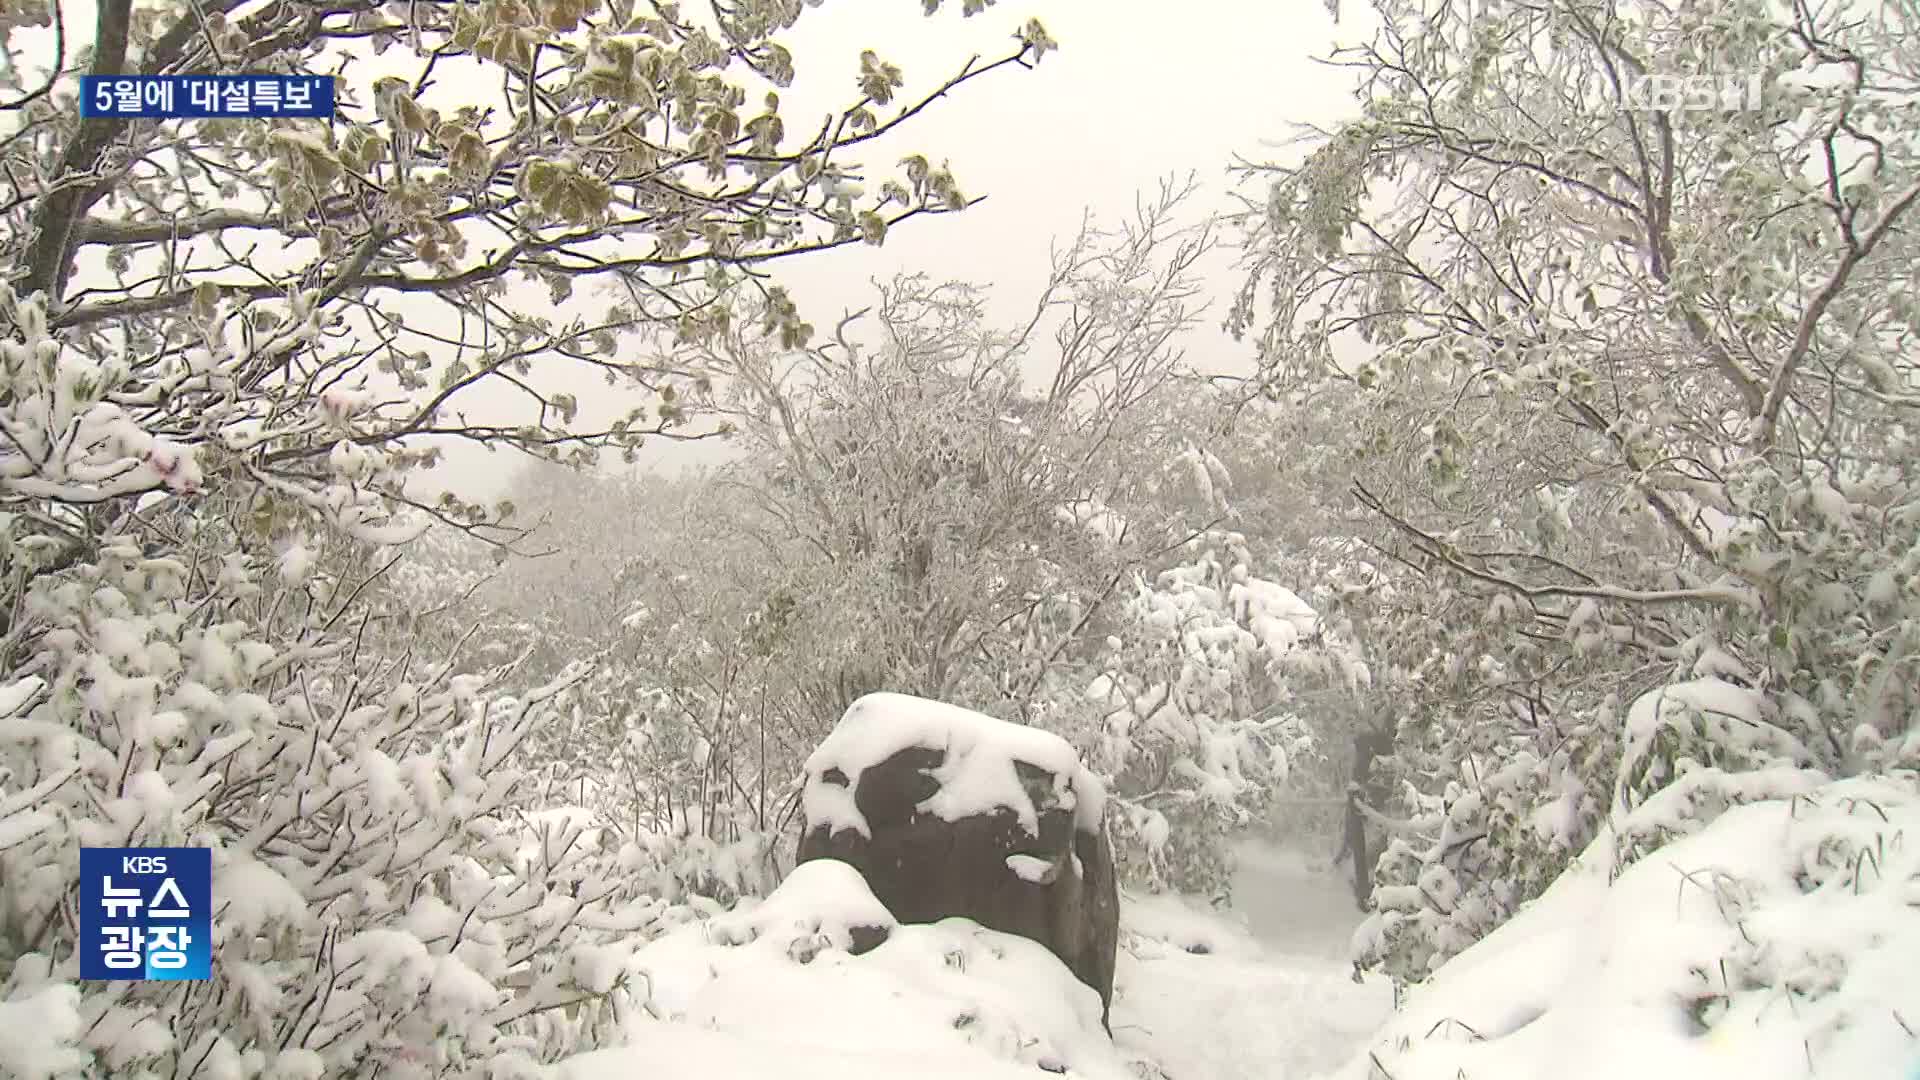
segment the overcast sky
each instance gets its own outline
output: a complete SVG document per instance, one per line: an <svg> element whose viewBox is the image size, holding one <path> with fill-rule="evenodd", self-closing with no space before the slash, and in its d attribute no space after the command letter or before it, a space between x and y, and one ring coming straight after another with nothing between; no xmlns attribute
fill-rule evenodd
<svg viewBox="0 0 1920 1080"><path fill-rule="evenodd" d="M993 314L1010 323L1027 313L1049 270L1049 246L1077 230L1083 209L1109 220L1130 214L1135 198L1169 176L1194 173L1204 189L1193 213L1226 206L1227 167L1235 154L1273 160L1292 122L1330 123L1354 111L1348 74L1313 62L1339 40L1353 42L1366 30L1368 12L1350 5L1338 27L1321 0L1200 0L1180 6L1136 0L1003 0L980 15L962 19L958 0L932 19L922 15L920 0L827 0L783 39L794 54L799 80L781 95L789 132L812 131L816 119L851 100L860 51L871 47L906 73L901 99L911 101L956 73L971 55L990 61L1013 51L1013 32L1030 17L1039 17L1060 45L1032 71L1004 69L959 89L861 157L884 177L906 153L948 160L965 193L988 198L962 215L914 219L890 234L884 247L855 246L781 263L776 273L816 326L829 327L843 311L871 301L871 280L909 269L990 286ZM1238 280L1225 252L1209 266L1218 299L1204 329L1189 340L1190 356L1204 368L1244 370L1247 350L1218 331L1225 299ZM442 471L445 482L473 497L495 494L516 462L513 456L455 449ZM663 466L713 458L711 442L693 447L660 440L643 460ZM43 30L16 33L14 44L36 55L51 51L51 34ZM604 385L593 379L577 388L587 412L608 404ZM92 2L69 0L68 26L91 28ZM385 64L375 60L352 71L368 84ZM83 31L68 38L72 56L91 35ZM544 302L544 289L529 288L528 303Z"/></svg>
<svg viewBox="0 0 1920 1080"><path fill-rule="evenodd" d="M816 325L829 325L842 311L869 303L872 280L911 270L990 285L994 315L1011 323L1025 314L1048 274L1050 244L1073 234L1084 209L1109 220L1130 213L1136 196L1169 175L1195 173L1204 189L1195 213L1224 206L1233 155L1269 160L1284 152L1265 143L1287 137L1292 122L1329 123L1355 111L1349 74L1315 63L1337 40L1355 41L1367 11L1346 10L1339 26L1319 0L1204 0L1184 6L1133 0L1005 0L973 18L960 19L956 0L936 18L923 17L918 0L832 0L803 19L789 39L804 85L831 89L834 99L782 94L790 131L840 98L865 47L904 68L907 99L938 85L975 53L992 60L1010 50L1012 30L1038 16L1061 46L1032 71L1004 70L967 86L913 121L885 151L866 155L877 166L923 149L948 158L964 191L988 198L963 214L910 221L889 236L883 248L850 247L790 262L777 273ZM1217 329L1226 297L1238 281L1224 252L1209 268L1221 299L1188 346L1194 359L1211 367L1243 369L1246 350ZM711 444L689 447L661 443L647 459L663 463L711 458Z"/></svg>
<svg viewBox="0 0 1920 1080"><path fill-rule="evenodd" d="M880 249L849 249L797 264L790 285L807 301L835 308L862 300L866 278L911 268L994 284L1004 314L1012 318L1044 281L1050 240L1073 231L1085 206L1104 216L1125 215L1136 194L1166 175L1196 171L1218 199L1231 155L1266 156L1260 141L1284 136L1288 120L1323 120L1348 110L1348 77L1310 60L1327 49L1335 26L1316 0L1208 0L1181 6L1130 0L1038 0L1001 4L964 21L951 12L925 19L914 0L833 0L796 27L793 50L810 71L853 72L860 49L872 44L906 70L908 96L936 85L974 52L991 59L1009 50L1009 30L1036 15L1063 46L1032 71L1003 71L962 89L900 134L902 149L935 148L950 159L965 191L985 194L988 201L960 216L908 223Z"/></svg>

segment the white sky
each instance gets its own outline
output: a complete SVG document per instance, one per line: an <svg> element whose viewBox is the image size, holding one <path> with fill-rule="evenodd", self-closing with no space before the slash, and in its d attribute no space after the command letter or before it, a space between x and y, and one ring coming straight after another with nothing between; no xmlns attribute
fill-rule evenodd
<svg viewBox="0 0 1920 1080"><path fill-rule="evenodd" d="M871 282L909 269L990 286L993 314L1010 323L1026 313L1049 270L1049 246L1075 232L1084 209L1109 220L1130 214L1136 195L1153 190L1162 178L1194 172L1203 187L1193 213L1226 206L1227 166L1235 153L1270 160L1282 152L1262 143L1289 135L1291 122L1329 124L1354 110L1348 73L1313 63L1339 39L1355 42L1371 23L1370 12L1350 2L1338 28L1321 0L1195 0L1179 5L1133 0L1005 0L967 20L954 0L936 17L924 17L919 0L828 0L781 40L793 51L799 79L781 95L789 132L811 131L817 118L851 100L859 53L870 47L903 69L907 82L899 100L911 101L954 74L975 53L988 62L1013 51L1012 31L1038 16L1061 46L1032 71L1005 68L959 89L861 157L878 175L890 175L897 158L917 151L949 162L965 193L989 198L961 215L914 219L890 234L884 248L856 246L784 262L775 271L816 326L828 327L846 310L871 301ZM1225 252L1209 267L1218 300L1188 344L1191 359L1208 370L1245 369L1247 350L1217 329L1237 277ZM471 496L490 496L502 486L518 458L453 446L441 481ZM584 413L620 413L637 402L609 402L602 381L563 379L546 385L578 393ZM662 467L716 458L717 443L686 445L660 440L642 458ZM94 11L91 0L68 0L69 56L89 41ZM13 36L24 66L42 65L53 44L49 30L27 30ZM376 60L352 72L368 83L383 65ZM528 303L545 303L545 290L527 289Z"/></svg>
<svg viewBox="0 0 1920 1080"><path fill-rule="evenodd" d="M962 89L900 134L901 149L936 148L951 161L964 190L989 196L985 203L959 216L907 223L880 249L850 249L806 261L788 284L806 300L835 308L863 301L865 279L908 268L993 284L1010 319L1045 280L1049 243L1073 231L1085 206L1104 216L1126 214L1136 194L1168 175L1194 172L1217 193L1225 188L1225 168L1234 152L1262 157L1260 140L1282 136L1288 120L1326 120L1351 103L1346 75L1310 62L1331 43L1332 20L1316 0L1206 0L1182 6L1134 0L1043 0L1000 4L966 21L949 12L927 20L914 0L835 0L802 21L791 43L802 64L825 73L855 70L860 48L885 42L882 54L905 68L909 97L938 83L975 52L992 59L1010 46L1008 30L1037 15L1063 46L1032 71L1004 70Z"/></svg>
<svg viewBox="0 0 1920 1080"><path fill-rule="evenodd" d="M993 60L1009 49L1013 29L1038 16L1061 46L1031 71L1003 70L967 86L916 119L886 151L867 155L873 165L887 166L906 153L926 150L948 159L964 191L988 198L963 214L907 222L881 247L854 246L790 262L777 272L815 326L827 327L842 312L871 302L870 281L913 270L991 286L992 312L1009 323L1022 317L1047 278L1050 245L1071 236L1086 209L1107 220L1130 214L1137 194L1152 191L1162 177L1194 173L1204 188L1193 212L1223 207L1233 154L1269 160L1281 152L1262 143L1288 136L1291 122L1329 123L1355 110L1348 74L1313 62L1340 38L1354 42L1371 12L1349 9L1338 28L1320 0L1201 0L1179 5L1133 0L1006 0L970 19L959 18L959 0L929 20L916 0L831 0L802 20L789 39L804 85L812 72L837 93L849 86L862 49L872 47L904 69L908 100L949 78L974 53ZM1191 336L1190 356L1204 367L1244 369L1247 350L1217 328L1238 277L1224 252L1210 267L1219 298L1204 330ZM645 459L664 464L715 458L717 444L657 445ZM782 93L790 130L805 126L805 98Z"/></svg>

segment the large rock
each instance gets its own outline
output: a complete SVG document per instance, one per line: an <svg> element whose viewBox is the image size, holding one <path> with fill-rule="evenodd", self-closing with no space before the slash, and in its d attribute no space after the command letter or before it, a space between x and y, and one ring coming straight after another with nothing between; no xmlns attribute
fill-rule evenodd
<svg viewBox="0 0 1920 1080"><path fill-rule="evenodd" d="M859 698L808 761L803 807L806 821L797 859L840 859L859 870L875 895L901 923L920 924L956 916L1035 941L1047 948L1101 998L1103 1026L1110 1010L1118 933L1118 894L1112 855L1102 829L1104 790L1067 742L1049 733L926 699L883 693Z"/></svg>

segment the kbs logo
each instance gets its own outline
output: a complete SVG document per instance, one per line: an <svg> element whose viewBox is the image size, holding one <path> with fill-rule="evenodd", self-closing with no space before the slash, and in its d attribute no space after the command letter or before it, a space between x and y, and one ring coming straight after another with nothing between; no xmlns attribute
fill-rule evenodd
<svg viewBox="0 0 1920 1080"><path fill-rule="evenodd" d="M211 910L211 851L201 848L81 848L80 978L102 980L200 980L210 978Z"/></svg>
<svg viewBox="0 0 1920 1080"><path fill-rule="evenodd" d="M1621 104L1624 109L1635 112L1669 112L1684 111L1733 112L1753 111L1762 108L1764 81L1762 73L1701 75L1649 74L1628 78L1622 83Z"/></svg>

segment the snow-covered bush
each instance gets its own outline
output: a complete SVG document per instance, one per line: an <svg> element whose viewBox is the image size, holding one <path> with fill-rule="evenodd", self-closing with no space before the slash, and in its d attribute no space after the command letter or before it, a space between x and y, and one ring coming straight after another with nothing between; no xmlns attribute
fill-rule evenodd
<svg viewBox="0 0 1920 1080"><path fill-rule="evenodd" d="M1041 722L1074 731L1085 725L1088 762L1106 781L1113 800L1108 822L1122 875L1130 883L1224 898L1231 874L1227 842L1230 833L1250 822L1289 773L1291 755L1310 748L1312 733L1295 697L1295 687L1361 675L1323 645L1317 615L1289 589L1253 574L1242 536L1216 528L1191 541L1178 562L1148 580L1142 577L1108 628L1112 634L1094 660L1080 701L1065 696L1039 715Z"/></svg>
<svg viewBox="0 0 1920 1080"><path fill-rule="evenodd" d="M515 863L519 841L510 810L530 786L518 752L586 672L580 667L516 696L498 696L489 672L461 673L448 657L380 647L384 636L358 598L379 569L340 553L406 541L420 530L368 486L396 463L351 441L352 421L326 395L278 419L288 432L325 422L343 437L324 474L300 486L272 482L216 448L245 440L232 427L197 451L150 435L114 401L137 391L67 353L48 335L40 301L0 294L21 339L2 343L0 486L6 563L32 572L7 578L6 670L0 677L0 1007L10 1019L44 1018L8 1065L20 1077L92 1075L339 1076L370 1068L397 1076L534 1075L540 1062L592 1042L608 1021L620 963L603 948L646 927L657 910L605 862L582 868L587 853ZM212 848L215 898L212 982L77 983L77 852L81 846L188 845ZM88 517L100 498L151 491L131 512ZM237 365L270 340L220 343Z"/></svg>
<svg viewBox="0 0 1920 1080"><path fill-rule="evenodd" d="M74 980L78 846L191 845L214 849L214 981L210 990L190 983L88 984L74 998L81 1046L112 1069L163 1071L208 1060L221 1076L346 1069L371 1060L400 1075L443 1075L483 1066L530 1074L532 1063L575 1046L587 1029L542 1030L539 1014L598 1001L611 988L578 948L600 942L587 929L636 931L649 913L624 911L628 889L601 876L569 895L548 886L566 879L565 866L534 862L512 873L502 838L505 811L523 785L514 752L576 674L515 699L488 700L483 679L438 670L369 695L378 667L318 633L276 647L239 598L253 581L244 560L230 560L215 589L192 587L184 565L115 543L93 561L36 581L24 609L43 629L27 675L6 685L8 713L0 719L0 816L7 823L0 863L6 1001L23 1001Z"/></svg>
<svg viewBox="0 0 1920 1080"><path fill-rule="evenodd" d="M1627 837L1671 826L1673 807L1650 801L1607 828L1536 903L1456 957L1419 988L1366 1052L1337 1073L1334 1080L1455 1080L1523 1080L1544 1075L1601 1078L1636 1074L1753 1080L1794 1080L1811 1075L1881 1080L1907 1080L1918 1061L1913 1016L1920 1011L1920 984L1910 970L1920 937L1920 773L1905 771L1827 782L1815 774L1779 775L1749 801L1664 846L1658 856L1628 863Z"/></svg>
<svg viewBox="0 0 1920 1080"><path fill-rule="evenodd" d="M1355 959L1381 968L1402 982L1417 982L1497 926L1553 883L1574 853L1589 841L1605 814L1614 742L1589 727L1576 726L1551 743L1531 733L1498 732L1463 738L1451 727L1429 728L1423 741L1403 724L1397 749L1382 771L1400 781L1397 797L1384 808L1368 806L1364 811L1387 838L1372 866L1371 915Z"/></svg>

